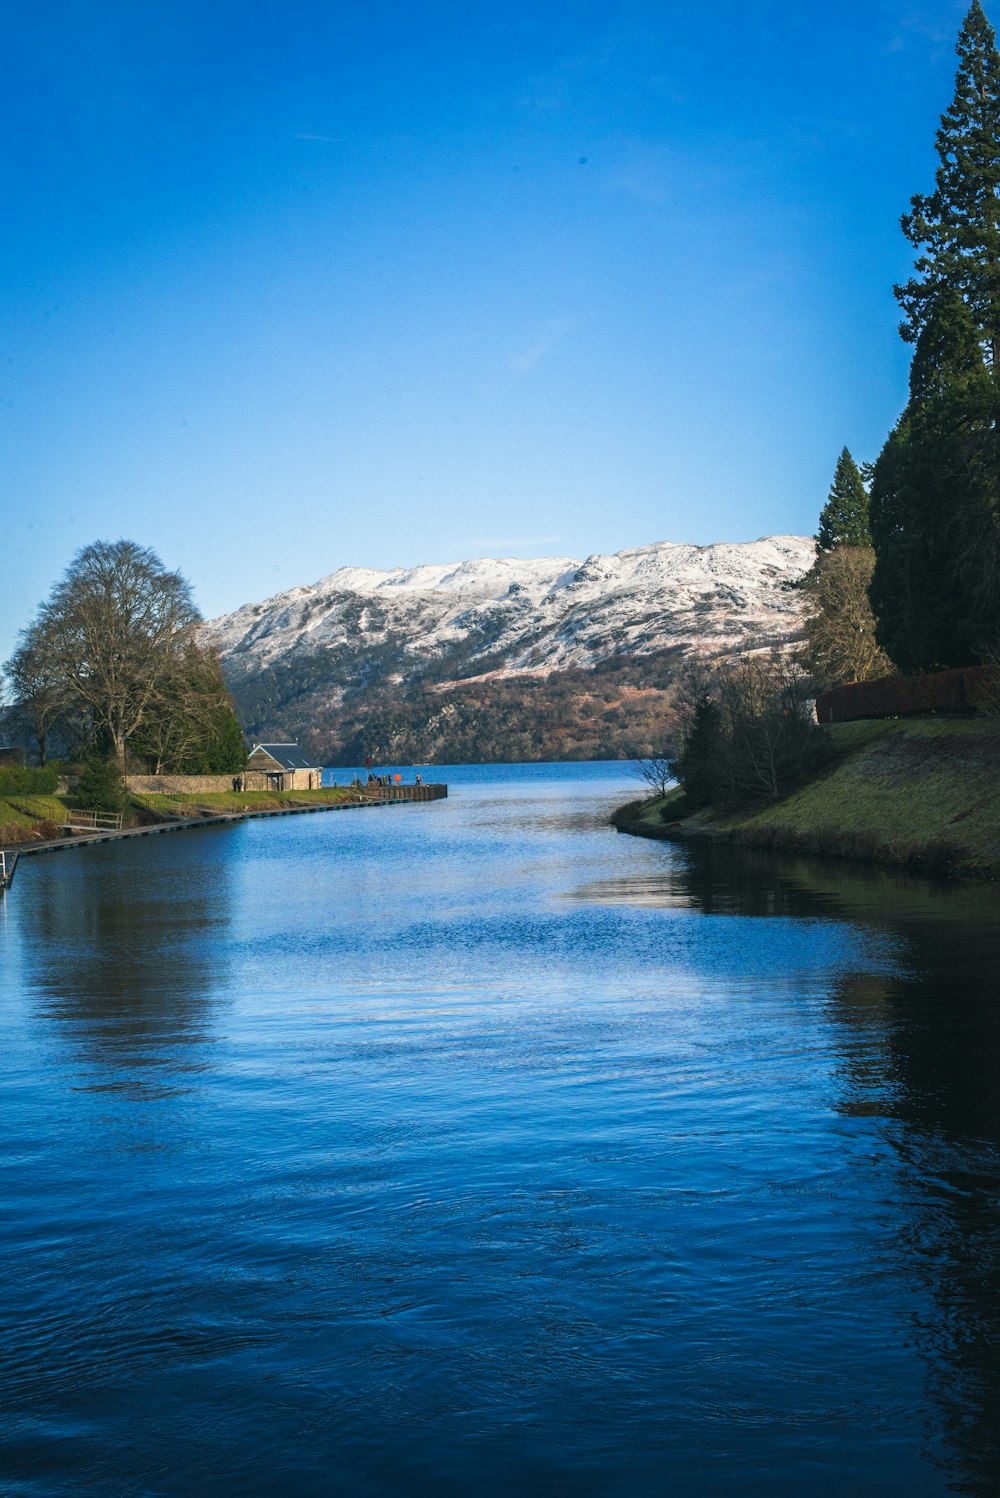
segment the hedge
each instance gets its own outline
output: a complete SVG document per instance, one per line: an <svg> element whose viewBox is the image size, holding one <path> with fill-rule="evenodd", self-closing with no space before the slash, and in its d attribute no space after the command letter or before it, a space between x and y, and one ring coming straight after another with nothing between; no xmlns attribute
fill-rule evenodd
<svg viewBox="0 0 1000 1498"><path fill-rule="evenodd" d="M57 788L59 777L59 770L53 766L44 766L40 768L32 768L17 766L0 767L0 797L12 794L53 794Z"/></svg>

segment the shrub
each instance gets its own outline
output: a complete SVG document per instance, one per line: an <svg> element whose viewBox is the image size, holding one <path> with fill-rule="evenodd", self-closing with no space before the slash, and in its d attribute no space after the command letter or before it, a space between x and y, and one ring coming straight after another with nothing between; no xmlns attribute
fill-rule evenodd
<svg viewBox="0 0 1000 1498"><path fill-rule="evenodd" d="M126 789L120 771L114 762L101 759L91 759L87 763L76 788L76 803L82 809L100 812L118 812L123 810L126 802Z"/></svg>
<svg viewBox="0 0 1000 1498"><path fill-rule="evenodd" d="M0 796L33 794L40 795L52 794L56 791L59 775L58 767L54 765L47 765L40 768L32 768L13 766L0 768Z"/></svg>
<svg viewBox="0 0 1000 1498"><path fill-rule="evenodd" d="M647 804L646 798L640 798L617 808L611 815L611 824L617 827L640 820L643 811Z"/></svg>
<svg viewBox="0 0 1000 1498"><path fill-rule="evenodd" d="M672 797L659 809L659 820L664 823L671 823L680 821L693 814L700 807L692 804L683 792Z"/></svg>
<svg viewBox="0 0 1000 1498"><path fill-rule="evenodd" d="M697 694L681 705L681 751L671 765L684 790L686 802L692 809L773 799L787 793L821 767L830 749L802 699L802 678L793 663L777 654L754 654L720 663Z"/></svg>

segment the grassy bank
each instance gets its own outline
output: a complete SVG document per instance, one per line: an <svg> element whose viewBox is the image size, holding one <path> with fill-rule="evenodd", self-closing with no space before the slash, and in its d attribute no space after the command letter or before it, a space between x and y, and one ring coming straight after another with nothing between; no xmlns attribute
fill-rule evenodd
<svg viewBox="0 0 1000 1498"><path fill-rule="evenodd" d="M65 817L68 802L66 798L50 795L12 795L0 798L0 844L8 845L25 843L58 835L61 824Z"/></svg>
<svg viewBox="0 0 1000 1498"><path fill-rule="evenodd" d="M346 787L331 787L318 790L281 793L268 791L235 793L147 794L130 796L123 814L123 826L127 828L205 813L256 811L314 804L332 804L354 798L356 793ZM0 798L0 845L12 847L59 837L73 803L72 796L17 795Z"/></svg>
<svg viewBox="0 0 1000 1498"><path fill-rule="evenodd" d="M789 796L767 805L685 817L679 791L620 809L614 823L622 830L649 836L714 838L796 852L819 853L912 868L944 870L983 876L1000 877L1000 724L984 719L932 718L849 723L825 727L834 754L828 767Z"/></svg>

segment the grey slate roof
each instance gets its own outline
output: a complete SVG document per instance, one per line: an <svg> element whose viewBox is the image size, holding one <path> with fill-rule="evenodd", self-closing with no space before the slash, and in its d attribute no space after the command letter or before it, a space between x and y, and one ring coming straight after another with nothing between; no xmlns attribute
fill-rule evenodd
<svg viewBox="0 0 1000 1498"><path fill-rule="evenodd" d="M301 769L317 769L322 768L308 758L295 742L281 744L255 744L250 751L251 756L257 749L263 750L283 768L288 770Z"/></svg>

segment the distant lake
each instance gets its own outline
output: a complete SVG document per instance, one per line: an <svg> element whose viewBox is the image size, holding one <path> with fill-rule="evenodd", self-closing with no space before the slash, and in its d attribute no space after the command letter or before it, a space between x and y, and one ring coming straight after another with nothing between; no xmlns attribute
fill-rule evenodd
<svg viewBox="0 0 1000 1498"><path fill-rule="evenodd" d="M1000 1480L1000 899L995 887L940 887L856 868L630 839L606 826L613 806L642 792L627 764L431 767L452 789L446 803L261 821L26 859L0 911L0 1493L8 1495L488 1495L679 1496L996 1494Z"/></svg>

